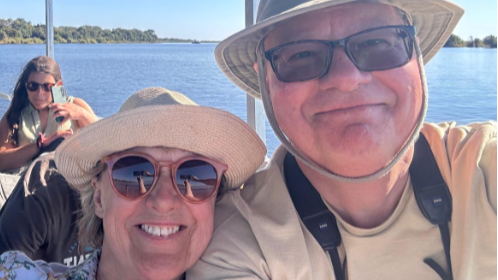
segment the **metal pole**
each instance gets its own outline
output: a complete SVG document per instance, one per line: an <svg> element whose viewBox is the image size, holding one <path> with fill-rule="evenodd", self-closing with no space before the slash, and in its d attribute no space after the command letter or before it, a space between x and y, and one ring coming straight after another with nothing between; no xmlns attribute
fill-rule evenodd
<svg viewBox="0 0 498 280"><path fill-rule="evenodd" d="M50 57L54 58L54 41L53 20L53 11L52 0L46 0L46 30L47 28L46 37L46 55Z"/></svg>
<svg viewBox="0 0 498 280"><path fill-rule="evenodd" d="M247 122L252 129L256 132L264 143L266 143L266 136L265 123L266 117L263 105L261 100L257 100L253 97L247 93L246 97L247 111ZM259 0L245 0L245 27L247 28L253 25L255 21L255 17Z"/></svg>

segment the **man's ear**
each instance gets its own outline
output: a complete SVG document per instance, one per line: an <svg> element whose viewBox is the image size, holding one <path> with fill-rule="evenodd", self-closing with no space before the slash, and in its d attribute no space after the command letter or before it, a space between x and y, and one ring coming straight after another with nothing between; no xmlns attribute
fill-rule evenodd
<svg viewBox="0 0 498 280"><path fill-rule="evenodd" d="M95 209L95 213L99 218L103 219L103 213L102 198L102 194L100 186L100 183L97 176L91 179L91 184L94 189L93 202L94 200Z"/></svg>

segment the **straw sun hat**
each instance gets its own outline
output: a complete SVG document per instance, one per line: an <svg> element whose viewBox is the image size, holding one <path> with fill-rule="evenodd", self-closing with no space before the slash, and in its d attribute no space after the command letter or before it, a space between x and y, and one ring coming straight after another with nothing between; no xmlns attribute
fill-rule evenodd
<svg viewBox="0 0 498 280"><path fill-rule="evenodd" d="M57 149L55 153L55 161L59 171L66 179L71 186L77 190L83 192L89 189L91 179L100 172L100 161L103 157L138 146L145 147L161 146L186 150L224 163L228 165L228 170L225 175L229 189L238 187L253 174L262 163L266 154L266 148L258 136L246 123L236 116L228 112L213 108L199 106L182 94L161 88L147 88L136 93L128 98L116 114L98 121L80 130L74 135L63 142Z"/></svg>
<svg viewBox="0 0 498 280"><path fill-rule="evenodd" d="M325 8L352 2L360 2L355 0L261 0L258 9L256 24L222 41L215 49L216 60L223 73L234 83L248 93L257 98L261 98L259 87L258 76L253 66L256 61L256 48L261 39L282 22L293 17ZM424 63L426 63L435 55L448 39L459 20L463 14L464 10L458 6L450 2L442 0L371 0L363 2L374 3L382 3L396 7L404 11L415 25L420 42L420 48L422 52Z"/></svg>

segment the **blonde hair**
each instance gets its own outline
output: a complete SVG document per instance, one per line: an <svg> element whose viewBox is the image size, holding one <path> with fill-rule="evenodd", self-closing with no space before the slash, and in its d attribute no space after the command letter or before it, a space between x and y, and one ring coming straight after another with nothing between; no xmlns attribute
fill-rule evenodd
<svg viewBox="0 0 498 280"><path fill-rule="evenodd" d="M78 239L80 248L84 249L89 246L96 249L102 246L104 235L103 220L95 214L95 205L93 197L94 197L95 189L91 186L87 191L80 193L81 209L79 213L78 228ZM100 174L96 177L100 180Z"/></svg>

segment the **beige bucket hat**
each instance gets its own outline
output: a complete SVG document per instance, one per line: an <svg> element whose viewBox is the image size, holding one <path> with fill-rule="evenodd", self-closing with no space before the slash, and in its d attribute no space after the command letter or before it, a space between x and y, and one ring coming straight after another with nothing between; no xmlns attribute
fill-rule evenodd
<svg viewBox="0 0 498 280"><path fill-rule="evenodd" d="M293 17L325 8L351 2L360 2L356 0L261 0L258 10L256 24L222 41L215 49L216 60L222 72L235 84L254 97L261 99L258 76L253 66L256 61L256 50L259 43L264 37L280 23ZM416 28L424 63L428 62L440 49L448 39L464 12L462 8L450 2L442 0L370 0L364 2L375 3L381 3L397 7L406 13Z"/></svg>
<svg viewBox="0 0 498 280"><path fill-rule="evenodd" d="M199 106L182 94L162 88L148 88L131 95L116 114L98 121L80 130L61 144L55 152L55 162L59 171L73 188L81 192L89 190L91 179L101 172L100 161L103 157L138 146L145 147L154 147L159 146L182 149L229 165L226 173L227 187L234 188L241 186L261 165L266 155L266 147L255 132L243 121L236 116L228 112L214 108Z"/></svg>

